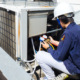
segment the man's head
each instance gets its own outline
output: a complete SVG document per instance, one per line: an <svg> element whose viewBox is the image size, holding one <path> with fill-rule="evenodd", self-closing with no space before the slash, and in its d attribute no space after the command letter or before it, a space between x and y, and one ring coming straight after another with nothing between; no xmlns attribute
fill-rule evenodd
<svg viewBox="0 0 80 80"><path fill-rule="evenodd" d="M60 21L61 26L64 28L66 28L68 25L69 24L75 21L74 20L72 17L67 17L64 15L62 15L58 17Z"/></svg>
<svg viewBox="0 0 80 80"><path fill-rule="evenodd" d="M60 3L55 7L54 12L54 16L55 18L59 18L61 26L64 28L66 28L67 25L75 21L74 20L72 17L74 16L74 12L73 8L70 4L65 2L62 2Z"/></svg>

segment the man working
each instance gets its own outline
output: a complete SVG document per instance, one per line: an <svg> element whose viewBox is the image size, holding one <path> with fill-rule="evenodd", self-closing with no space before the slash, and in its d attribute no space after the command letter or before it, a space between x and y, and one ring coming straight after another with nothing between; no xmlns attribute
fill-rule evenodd
<svg viewBox="0 0 80 80"><path fill-rule="evenodd" d="M58 4L54 10L54 16L55 18L59 18L61 26L64 28L66 28L61 37L60 42L56 41L50 37L51 43L54 44L58 45L57 50L54 50L49 47L49 46L45 41L43 45L43 42L42 45L46 50L47 48L47 52L43 51L39 51L36 55L36 59L39 64L41 67L44 73L49 80L53 79L55 78L55 74L51 67L55 68L63 72L71 75L76 74L80 74L80 26L75 23L73 18L71 18L75 15L73 14L74 12L73 8L69 3L65 3L61 2L63 3Z"/></svg>

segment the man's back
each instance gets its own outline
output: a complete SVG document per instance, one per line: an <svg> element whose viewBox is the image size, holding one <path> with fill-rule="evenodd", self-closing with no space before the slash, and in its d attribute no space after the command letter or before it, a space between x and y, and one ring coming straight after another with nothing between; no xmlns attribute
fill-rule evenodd
<svg viewBox="0 0 80 80"><path fill-rule="evenodd" d="M65 64L67 61L67 66L70 70L69 71L71 70L71 72L78 73L80 73L80 26L75 24L76 23L71 23L75 25L71 26L67 31L64 32L68 33L70 38L71 38L71 42L70 47L68 53L69 51L69 56L67 60L65 60ZM68 63L69 63L69 64L68 65ZM70 68L70 66L71 66L71 67ZM74 71L73 72L73 70L74 70Z"/></svg>

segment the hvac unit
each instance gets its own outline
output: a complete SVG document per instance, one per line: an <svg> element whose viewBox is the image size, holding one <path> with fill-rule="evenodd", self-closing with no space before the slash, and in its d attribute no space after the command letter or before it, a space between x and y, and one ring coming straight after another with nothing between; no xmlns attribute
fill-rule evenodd
<svg viewBox="0 0 80 80"><path fill-rule="evenodd" d="M19 58L24 62L30 60L34 58L33 50L32 46L33 47L31 42L31 38L33 38L34 44L36 47L38 51L39 43L39 37L44 34L48 35L49 34L54 36L54 35L59 37L58 35L58 31L59 33L61 29L58 24L56 20L52 20L54 16L53 14L54 8L55 7L51 6L45 7L47 6L42 7L36 6L38 7L28 7L30 6L25 7L25 8L21 6L22 7L18 6L13 6L1 4L0 7L0 45L12 58L16 60L18 58ZM60 33L59 34L60 36Z"/></svg>

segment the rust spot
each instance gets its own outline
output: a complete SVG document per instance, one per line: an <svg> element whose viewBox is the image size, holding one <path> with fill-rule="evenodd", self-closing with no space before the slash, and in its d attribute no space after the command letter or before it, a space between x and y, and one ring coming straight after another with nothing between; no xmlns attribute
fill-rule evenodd
<svg viewBox="0 0 80 80"><path fill-rule="evenodd" d="M18 46L20 43L20 21L19 19L18 26Z"/></svg>
<svg viewBox="0 0 80 80"><path fill-rule="evenodd" d="M43 7L54 7L52 6L40 6Z"/></svg>
<svg viewBox="0 0 80 80"><path fill-rule="evenodd" d="M28 11L30 11L29 9Z"/></svg>

